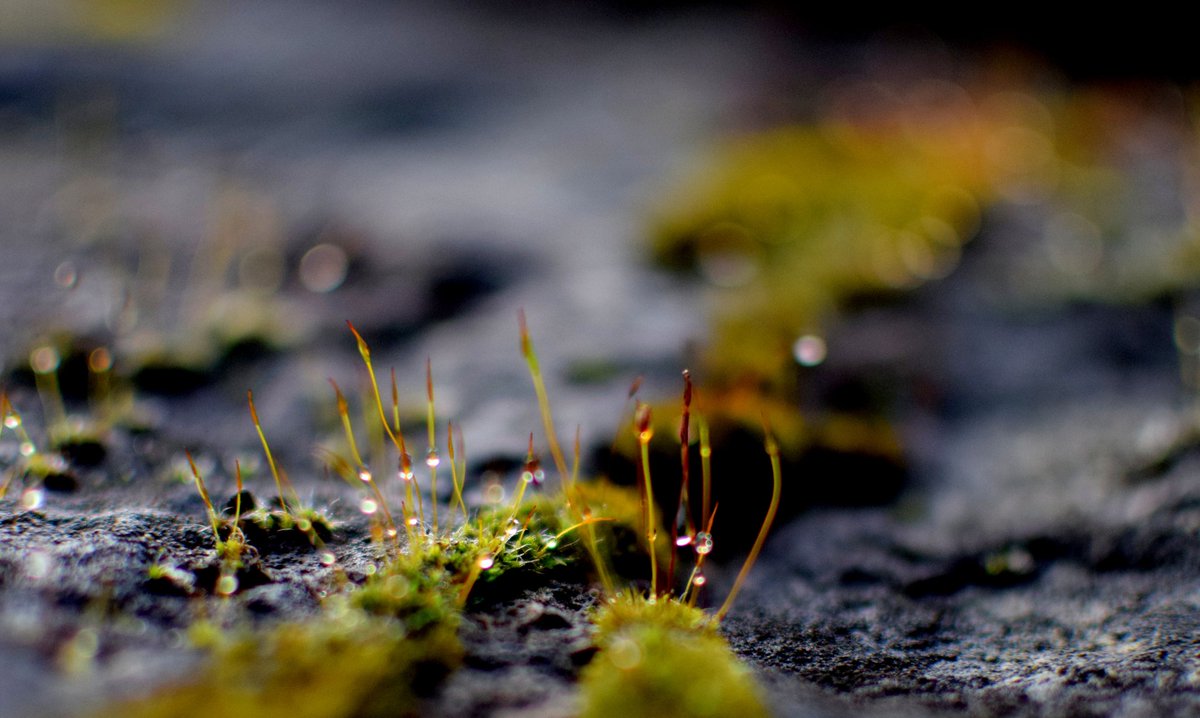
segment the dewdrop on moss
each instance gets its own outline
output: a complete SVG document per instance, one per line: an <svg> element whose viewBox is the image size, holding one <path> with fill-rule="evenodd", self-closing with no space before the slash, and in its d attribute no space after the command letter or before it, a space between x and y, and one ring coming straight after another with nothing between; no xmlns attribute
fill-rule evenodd
<svg viewBox="0 0 1200 718"><path fill-rule="evenodd" d="M532 434L530 440L530 448L521 476L523 481L536 485L540 485L544 482L545 474L538 457L533 453L532 440Z"/></svg>
<svg viewBox="0 0 1200 718"><path fill-rule="evenodd" d="M649 443L653 436L653 430L651 422L651 407L647 404L639 404L635 416L635 433L638 440L643 444Z"/></svg>
<svg viewBox="0 0 1200 718"><path fill-rule="evenodd" d="M494 566L494 558L489 554L485 554L478 559L478 566L480 570L486 571Z"/></svg>
<svg viewBox="0 0 1200 718"><path fill-rule="evenodd" d="M428 449L425 461L426 465L430 468L437 468L440 464L440 456L435 448L432 447Z"/></svg>
<svg viewBox="0 0 1200 718"><path fill-rule="evenodd" d="M336 556L331 552L327 551L322 553L321 554L319 560L322 565L327 566L332 566L336 560Z"/></svg>
<svg viewBox="0 0 1200 718"><path fill-rule="evenodd" d="M111 353L105 347L99 347L90 352L87 360L89 369L94 373L100 374L111 370L113 365L113 361Z"/></svg>
<svg viewBox="0 0 1200 718"><path fill-rule="evenodd" d="M361 481L365 483L369 483L372 481L373 477L370 471L363 469L358 472L358 477Z"/></svg>
<svg viewBox="0 0 1200 718"><path fill-rule="evenodd" d="M685 534L677 537L675 541L675 545L680 548L685 547L692 543L693 539L691 535Z"/></svg>
<svg viewBox="0 0 1200 718"><path fill-rule="evenodd" d="M19 416L10 413L5 416L4 421L4 426L12 431L21 426L21 420Z"/></svg>
<svg viewBox="0 0 1200 718"><path fill-rule="evenodd" d="M378 504L373 500L369 498L363 498L360 503L360 508L361 512L367 515L374 515L378 509Z"/></svg>
<svg viewBox="0 0 1200 718"><path fill-rule="evenodd" d="M642 651L637 642L630 638L621 635L613 641L604 654L615 667L621 670L631 670L639 666L642 661Z"/></svg>
<svg viewBox="0 0 1200 718"><path fill-rule="evenodd" d="M60 363L60 357L57 351L53 347L47 346L43 346L37 348L31 353L29 363L34 372L40 374L48 374L57 370Z"/></svg>
<svg viewBox="0 0 1200 718"><path fill-rule="evenodd" d="M693 579L693 584L696 586L702 586L707 583L707 579L701 572L697 572Z"/></svg>
<svg viewBox="0 0 1200 718"><path fill-rule="evenodd" d="M238 579L232 575L224 575L219 578L216 584L216 593L223 596L229 596L236 592L238 587Z"/></svg>
<svg viewBox="0 0 1200 718"><path fill-rule="evenodd" d="M698 532L695 538L695 552L700 555L706 555L712 552L713 546L713 539L710 533L706 532Z"/></svg>

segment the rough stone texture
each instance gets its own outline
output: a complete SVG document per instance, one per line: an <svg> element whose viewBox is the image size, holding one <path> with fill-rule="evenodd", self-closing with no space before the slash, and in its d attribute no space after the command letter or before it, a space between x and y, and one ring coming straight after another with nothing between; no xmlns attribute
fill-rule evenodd
<svg viewBox="0 0 1200 718"><path fill-rule="evenodd" d="M0 96L28 100L99 77L121 97L111 166L62 156L49 109L0 141L1 350L14 399L36 427L38 402L20 366L34 337L57 328L104 337L120 258L138 252L135 240L79 247L47 198L72 187L62 168L76 160L120 185L132 210L122 231L163 233L166 252L187 255L204 225L207 191L229 176L277 195L295 254L332 226L357 254L344 291L313 297L285 284L294 314L315 328L286 352L235 356L184 394L142 404L147 431L114 434L99 466L78 469L78 490L49 492L40 510L21 510L14 495L0 503L0 717L83 714L107 697L134 695L197 667L182 630L200 611L229 610L264 622L312 614L331 577L312 551L262 547L257 566L268 581L221 603L146 577L155 562L198 571L211 563L211 533L180 460L183 447L195 450L222 499L232 491L231 458L252 462L258 451L243 401L253 387L269 435L305 496L340 523L330 546L352 579L360 579L370 551L351 493L311 469L313 444L335 434L325 376L349 386L360 370L342 321L350 317L367 332L383 365L396 364L407 396L420 396L425 358L432 355L442 413L462 422L473 461L468 497L478 498L482 469L518 463L538 412L516 350L515 310L528 309L562 426L582 424L586 443L607 446L631 377L647 374L646 394L674 393L686 343L700 336L704 310L695 288L647 271L631 247L651 184L682 166L723 126L758 123L778 94L831 61L799 63L792 83L779 80L771 33L745 19L703 17L633 23L603 17L489 18L460 8L358 9L337 19L321 6L285 4L201 14L171 54L160 48L100 62L81 50L58 56L50 89L27 88L0 71ZM907 451L911 483L896 502L884 507L801 511L777 529L724 629L737 653L752 664L779 716L901 715L1155 716L1199 713L1200 465L1194 400L1181 389L1171 334L1175 308L1196 300L1184 293L1138 305L1055 299L1011 285L1010 262L1048 209L1016 204L995 213L953 276L896 302L859 307L830 329L828 371L841 377L884 376ZM594 599L583 587L553 584L472 609L461 628L467 661L426 703L428 715L565 717L578 709L572 681L590 656L585 611ZM350 78L315 95L285 67L244 74L224 95L219 57L258 67L258 37L277 21L290 23L276 38L299 57ZM83 631L96 632L98 651L89 671L71 670L70 647ZM71 293L48 284L63 258L78 262L84 277ZM712 563L710 597L721 597L738 566ZM563 382L570 369L598 364L605 370L593 382ZM873 477L822 474L789 481L853 484ZM261 460L253 473L256 494L271 492ZM0 466L9 467L17 454L5 433ZM362 53L329 53L349 36ZM302 118L289 109L299 98L311 106Z"/></svg>

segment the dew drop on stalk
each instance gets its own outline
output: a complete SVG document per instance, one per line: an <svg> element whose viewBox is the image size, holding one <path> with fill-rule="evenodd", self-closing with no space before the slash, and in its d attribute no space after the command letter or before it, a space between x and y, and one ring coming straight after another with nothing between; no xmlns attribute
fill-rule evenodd
<svg viewBox="0 0 1200 718"><path fill-rule="evenodd" d="M45 492L41 487L32 487L23 492L20 499L21 505L24 509L33 510L41 508L44 504Z"/></svg>
<svg viewBox="0 0 1200 718"><path fill-rule="evenodd" d="M105 347L99 347L88 354L88 366L91 371L98 374L109 371L112 367L113 362L111 353Z"/></svg>
<svg viewBox="0 0 1200 718"><path fill-rule="evenodd" d="M552 537L545 541L544 546L547 550L552 550L558 547L558 540Z"/></svg>
<svg viewBox="0 0 1200 718"><path fill-rule="evenodd" d="M692 543L693 539L691 535L685 534L677 537L674 544L678 547L685 547Z"/></svg>
<svg viewBox="0 0 1200 718"><path fill-rule="evenodd" d="M360 503L360 510L367 515L373 515L378 509L378 504L373 500L369 498L364 498Z"/></svg>
<svg viewBox="0 0 1200 718"><path fill-rule="evenodd" d="M388 528L385 532L389 538L395 538L398 534L397 529L393 528Z"/></svg>
<svg viewBox="0 0 1200 718"><path fill-rule="evenodd" d="M4 426L13 430L17 429L21 424L21 420L16 414L7 414L4 419Z"/></svg>
<svg viewBox="0 0 1200 718"><path fill-rule="evenodd" d="M301 518L296 521L296 527L299 531L304 532L309 532L312 528L312 524L310 520L303 518Z"/></svg>
<svg viewBox="0 0 1200 718"><path fill-rule="evenodd" d="M412 527L415 527L419 525L419 518L415 517L411 517L407 520L407 524Z"/></svg>
<svg viewBox="0 0 1200 718"><path fill-rule="evenodd" d="M506 539L511 537L517 534L520 528L520 522L515 518L509 520L506 527L505 536Z"/></svg>
<svg viewBox="0 0 1200 718"><path fill-rule="evenodd" d="M31 442L25 441L20 444L19 450L22 456L27 457L33 456L36 452L36 448Z"/></svg>
<svg viewBox="0 0 1200 718"><path fill-rule="evenodd" d="M487 570L493 567L494 563L494 558L490 555L486 554L478 559L478 565L481 570Z"/></svg>
<svg viewBox="0 0 1200 718"><path fill-rule="evenodd" d="M701 573L697 572L693 579L694 586L704 586L707 582L707 578Z"/></svg>
<svg viewBox="0 0 1200 718"><path fill-rule="evenodd" d="M707 532L698 532L695 538L695 550L698 555L706 555L712 552L713 546L713 540L711 535Z"/></svg>
<svg viewBox="0 0 1200 718"><path fill-rule="evenodd" d="M226 596L232 595L238 589L238 579L232 575L226 575L219 578L216 585L216 591L219 595Z"/></svg>
<svg viewBox="0 0 1200 718"><path fill-rule="evenodd" d="M402 452L399 458L399 477L404 481L412 481L414 477L410 455L406 452Z"/></svg>
<svg viewBox="0 0 1200 718"><path fill-rule="evenodd" d="M53 347L47 346L43 346L37 348L31 352L30 359L30 365L34 372L40 374L48 374L57 370L60 363L60 357L57 351Z"/></svg>
<svg viewBox="0 0 1200 718"><path fill-rule="evenodd" d="M358 474L358 478L365 483L371 482L373 477L370 471L364 468L360 470Z"/></svg>

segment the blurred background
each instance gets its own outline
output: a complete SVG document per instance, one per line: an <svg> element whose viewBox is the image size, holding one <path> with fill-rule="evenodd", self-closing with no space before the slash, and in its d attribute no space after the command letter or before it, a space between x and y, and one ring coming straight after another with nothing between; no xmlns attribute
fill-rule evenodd
<svg viewBox="0 0 1200 718"><path fill-rule="evenodd" d="M640 397L659 406L665 471L682 367L691 368L731 472L762 466L762 417L780 434L789 470L834 478L793 492L796 505L893 502L912 478L988 476L963 466L988 423L1027 425L1028 413L1089 397L1174 410L1190 401L1200 347L1193 289L1200 265L1195 110L1197 63L1178 21L1098 14L1034 22L1019 12L795 10L787 3L130 2L125 0L2 0L0 19L0 346L10 384L31 386L30 352L58 368L67 400L83 400L97 364L139 392L132 418L184 443L252 447L244 391L254 388L265 420L301 465L331 417L327 376L352 385L361 371L345 319L363 331L381 367L396 366L403 401L421 411L425 358L432 359L441 415L460 422L478 462L517 455L539 419L517 346L517 310L523 307L546 366L562 433L579 424L598 470L620 475L627 390L641 376Z"/></svg>

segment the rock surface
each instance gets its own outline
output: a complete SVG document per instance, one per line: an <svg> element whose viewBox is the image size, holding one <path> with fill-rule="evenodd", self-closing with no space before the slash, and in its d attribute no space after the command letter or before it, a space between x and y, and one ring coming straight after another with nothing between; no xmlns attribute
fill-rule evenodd
<svg viewBox="0 0 1200 718"><path fill-rule="evenodd" d="M181 633L191 618L221 602L193 595L185 580L147 578L154 564L204 573L212 546L201 503L180 465L182 448L196 450L222 499L232 494L231 459L254 463L256 439L244 408L244 390L254 388L267 432L304 493L339 521L331 547L353 578L365 561L365 526L347 493L321 477L310 454L332 432L325 376L352 386L359 366L342 321L351 317L368 335L384 366L395 363L405 395L420 397L425 357L433 357L441 412L462 424L472 459L469 495L482 493L484 470L519 462L538 413L516 347L516 309L526 307L548 372L560 427L580 424L589 446L608 442L633 375L646 374L648 395L673 394L688 342L702 337L705 308L699 289L645 269L634 241L651 184L686 165L720 128L754 120L777 88L756 70L772 63L778 37L749 20L707 16L619 21L605 17L497 18L435 3L406 10L365 4L334 22L324 5L263 5L234 12L202 11L173 42L128 54L40 48L4 51L29 63L54 56L47 85L23 86L15 69L0 72L18 120L0 144L0 203L3 207L0 320L13 400L38 427L38 401L21 367L31 345L56 330L102 335L119 331L122 252L145 264L159 257L130 237L161 232L165 255L182 262L222 181L262 188L288 231L287 253L301 253L334 230L354 252L344 288L326 296L284 282L290 322L309 328L283 350L231 356L187 394L144 402L147 430L115 432L98 466L77 468L78 488L24 500L15 489L0 507L0 716L77 715L191 672L200 659ZM828 370L888 376L912 482L895 502L883 507L812 509L778 526L724 630L736 652L754 667L778 716L904 715L1150 716L1200 713L1200 456L1194 400L1182 387L1172 334L1182 295L1140 305L1062 300L1019 301L1005 294L1002 266L1022 223L1040 210L1018 204L986 226L953 275L894 302L857 308L830 330ZM428 715L567 716L579 709L572 682L591 655L585 611L596 598L578 587L552 583L474 606L461 629L466 665L425 701ZM260 585L239 593L226 608L263 622L312 614L332 577L314 552L285 546L259 555ZM53 116L38 97L73 87L109 88L119 96L108 158L62 152L55 137L38 129ZM82 217L80 196L119 185L118 200ZM286 15L276 54L247 39ZM327 68L320 92L290 76L295 65ZM738 565L712 565L710 596L722 596ZM166 293L159 321L168 324L189 298ZM865 476L789 476L791 482L857 482ZM357 59L337 59L342 35L358 38ZM81 273L77 283L50 283L65 261ZM0 464L17 461L15 441L5 432ZM227 89L226 70L258 67ZM270 493L260 462L254 492Z"/></svg>

